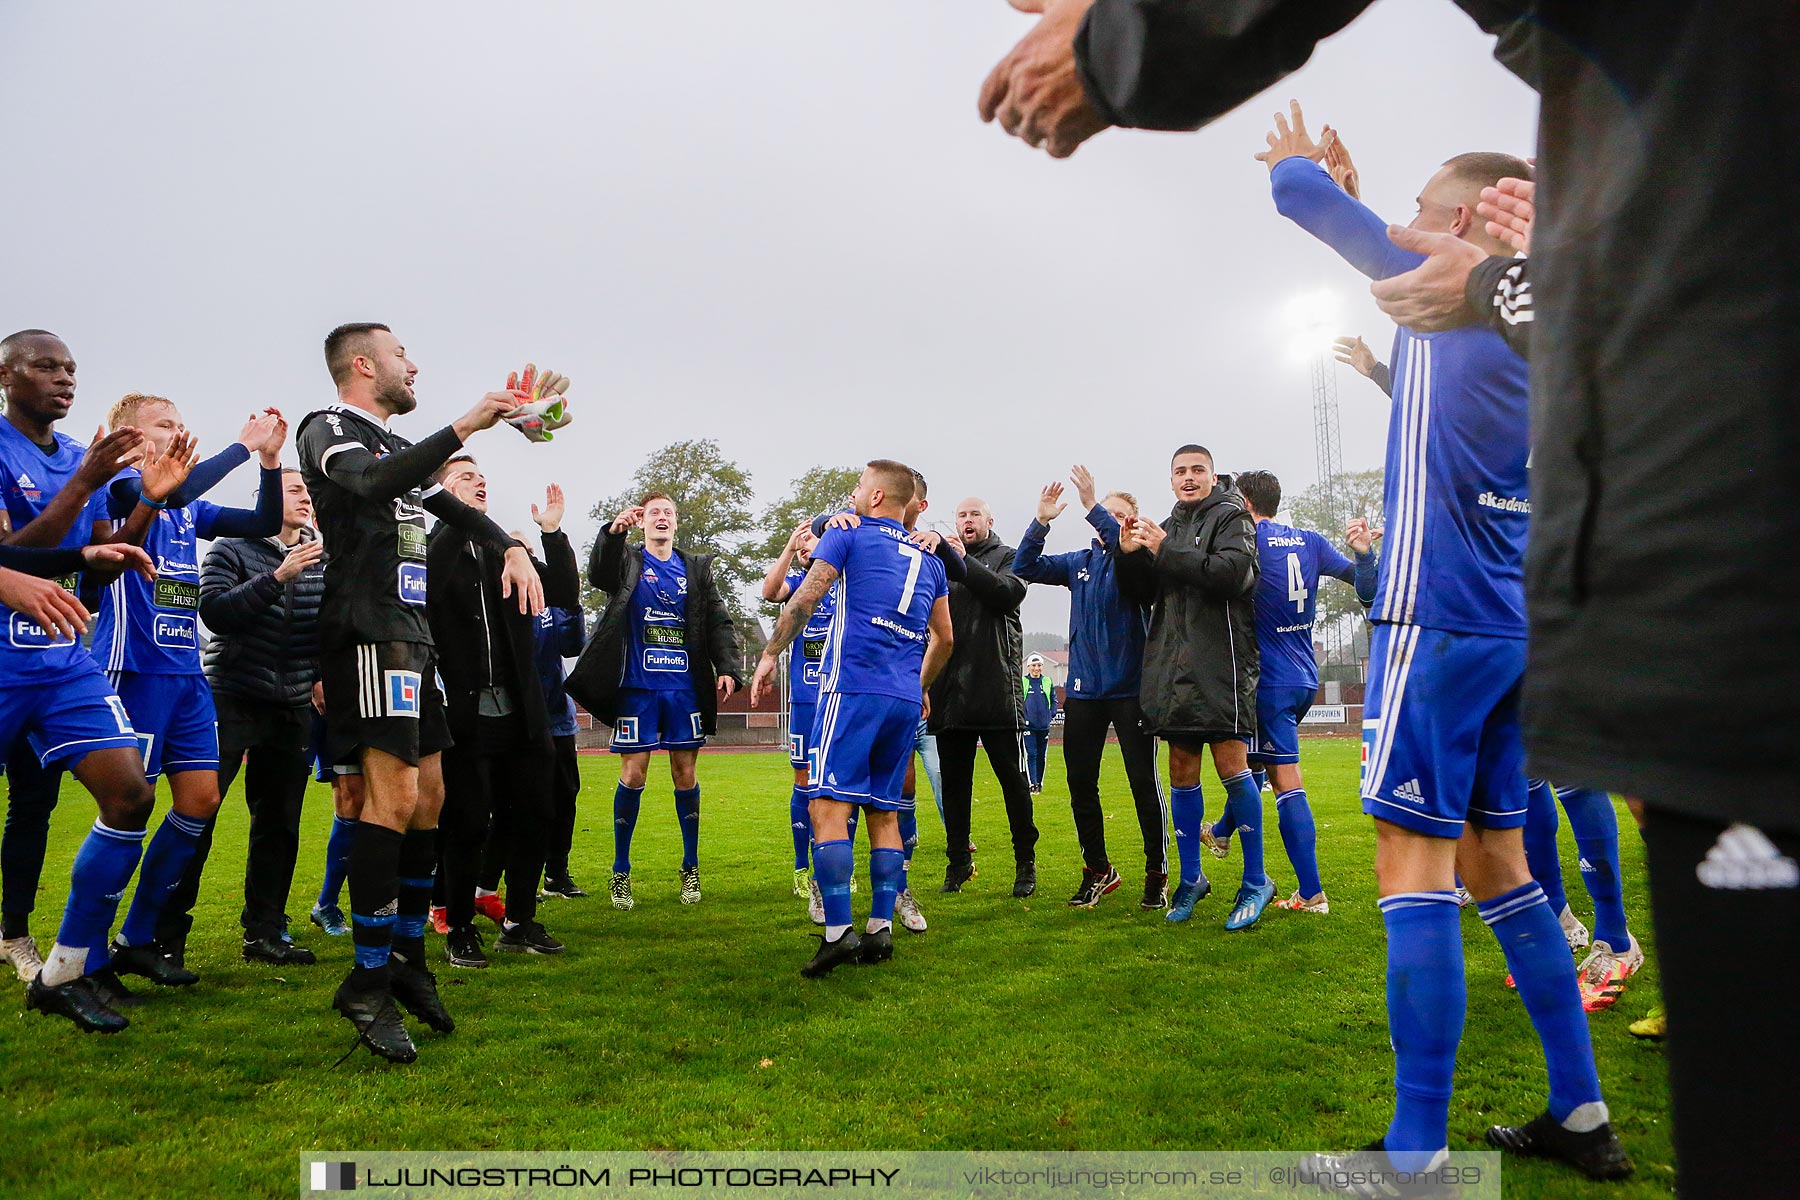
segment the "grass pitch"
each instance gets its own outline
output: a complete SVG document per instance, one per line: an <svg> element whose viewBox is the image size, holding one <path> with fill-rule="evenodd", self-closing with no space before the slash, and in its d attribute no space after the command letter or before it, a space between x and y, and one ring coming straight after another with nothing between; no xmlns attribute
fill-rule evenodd
<svg viewBox="0 0 1800 1200"><path fill-rule="evenodd" d="M496 956L485 972L434 965L459 1030L445 1038L414 1027L421 1061L397 1069L360 1051L334 1070L350 1031L328 1006L352 949L306 923L330 822L329 791L311 788L290 916L321 964L287 971L243 964L236 953L246 817L239 790L227 798L188 960L205 978L191 991L153 994L121 1036L88 1036L17 1006L0 1019L0 1076L8 1143L0 1162L0 1194L48 1196L291 1195L297 1154L312 1149L1305 1149L1359 1146L1387 1127L1392 1072L1384 1005L1384 939L1372 871L1374 832L1355 802L1358 744L1352 739L1307 740L1304 761L1332 914L1321 917L1272 910L1249 932L1222 931L1240 862L1205 860L1216 889L1183 927L1138 910L1139 836L1116 753L1102 778L1111 853L1127 882L1092 912L1066 908L1081 867L1055 745L1038 809L1040 895L1015 902L1003 807L991 780L978 771L974 830L980 874L959 896L942 896L943 829L921 795L922 849L913 882L932 929L915 937L897 929L894 961L809 982L797 973L815 947L802 902L792 896L784 753L703 755L702 904L677 903L679 843L665 767L655 762L634 847L635 912L614 912L606 899L614 762L587 755L572 869L593 897L542 905L542 919L570 948L561 958ZM1506 1197L1666 1197L1673 1179L1662 1052L1625 1031L1657 1001L1641 844L1620 808L1627 908L1651 960L1615 1009L1591 1018L1607 1098L1639 1173L1624 1185L1594 1185L1552 1165L1508 1161ZM1464 916L1470 1000L1451 1113L1451 1145L1479 1149L1486 1125L1534 1116L1547 1090L1537 1043L1495 943L1470 909ZM58 810L34 930L47 948L91 802L71 783ZM1270 817L1268 863L1285 894L1294 884ZM1592 918L1566 837L1564 870L1577 913ZM867 914L866 841L859 839L858 922ZM1207 778L1208 815L1217 815L1223 793Z"/></svg>

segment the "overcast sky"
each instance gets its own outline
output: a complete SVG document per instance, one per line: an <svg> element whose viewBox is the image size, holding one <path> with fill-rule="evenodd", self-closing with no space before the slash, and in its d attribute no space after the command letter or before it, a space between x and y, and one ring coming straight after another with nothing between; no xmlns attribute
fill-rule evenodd
<svg viewBox="0 0 1800 1200"><path fill-rule="evenodd" d="M549 478L569 489L577 540L592 536L586 506L620 486L649 451L674 439L709 435L754 475L759 508L811 465L898 456L928 474L942 516L969 492L989 499L1002 537L1016 543L1042 485L1077 461L1164 512L1168 450L1187 439L1211 445L1221 470L1274 469L1295 493L1315 480L1308 372L1284 324L1291 298L1324 287L1340 297L1343 331L1363 334L1385 359L1392 332L1351 269L1273 212L1259 150L1272 113L1291 96L1342 130L1375 210L1403 224L1422 181L1450 154L1481 149L1531 153L1536 98L1491 59L1491 42L1445 0L1384 0L1279 87L1196 136L1112 131L1058 163L978 123L974 99L985 73L1030 24L999 0L622 3L90 3L0 2L0 99L13 165L0 325L57 330L80 362L78 404L65 429L86 440L109 402L130 389L171 395L210 448L223 446L250 409L274 403L293 418L334 398L318 347L327 329L349 319L391 323L420 367L421 409L398 427L416 438L448 421L529 358L572 376L575 423L550 446L532 446L504 427L475 440L500 522L517 526ZM1380 466L1386 398L1338 367L1347 468ZM1062 630L1067 610L1060 590L1033 588L1026 629ZM1051 534L1051 550L1076 548L1083 533L1072 511ZM247 497L249 469L220 492Z"/></svg>

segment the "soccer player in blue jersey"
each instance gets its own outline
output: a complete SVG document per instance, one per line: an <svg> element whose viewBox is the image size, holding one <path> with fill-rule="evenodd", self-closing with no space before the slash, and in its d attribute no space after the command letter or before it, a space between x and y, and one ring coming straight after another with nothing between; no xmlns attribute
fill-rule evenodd
<svg viewBox="0 0 1800 1200"><path fill-rule="evenodd" d="M1553 911L1557 911L1571 950L1590 949L1576 971L1585 1011L1593 1012L1612 1007L1622 995L1626 981L1643 967L1646 956L1628 926L1623 900L1619 854L1619 828L1611 796L1601 789L1554 787L1544 780L1529 780L1527 819L1523 835L1530 872L1543 888ZM1559 803L1566 815L1577 846L1580 877L1595 906L1595 926L1591 934L1569 907L1564 890L1557 831Z"/></svg>
<svg viewBox="0 0 1800 1200"><path fill-rule="evenodd" d="M70 1019L87 1032L118 1032L130 1023L106 1001L123 997L110 968L108 944L119 898L137 867L153 798L134 731L124 707L79 639L45 629L32 617L9 609L0 613L9 631L0 642L0 752L9 755L9 800L16 806L23 788L49 786L66 766L96 799L100 815L76 855L58 939L27 986L27 1006ZM80 550L95 541L140 542L158 508L179 485L192 465L191 442L179 437L169 455L158 455L136 428L105 435L87 449L53 428L73 407L76 363L63 341L43 330L27 330L0 340L0 388L6 395L5 419L0 419L0 493L5 501L0 541L12 546ZM121 529L97 520L90 499L134 453L143 473L141 499ZM85 582L90 587L109 583L122 567L86 563Z"/></svg>
<svg viewBox="0 0 1800 1200"><path fill-rule="evenodd" d="M1467 1000L1455 880L1459 870L1506 956L1544 1050L1551 1085L1547 1111L1524 1126L1490 1128L1487 1140L1505 1150L1560 1159L1597 1178L1621 1177L1633 1168L1610 1125L1579 994L1557 918L1527 868L1521 832L1526 810L1519 700L1525 661L1524 548L1529 511L1527 365L1484 325L1431 334L1398 328L1391 358L1395 392L1385 471L1386 544L1378 582L1364 727L1363 807L1376 821L1379 900L1388 933L1390 1036L1397 1060L1395 1113L1389 1128L1367 1151L1403 1170L1425 1168L1448 1151L1448 1101ZM1382 279L1414 268L1423 258L1392 243L1387 223L1334 183L1295 103L1291 126L1280 114L1263 153L1278 210L1324 242L1370 279ZM1507 252L1475 215L1481 189L1504 177L1529 178L1529 165L1509 155L1476 153L1452 157L1422 187L1412 228L1461 237L1496 255ZM1314 1164L1328 1179L1340 1162Z"/></svg>
<svg viewBox="0 0 1800 1200"><path fill-rule="evenodd" d="M139 975L165 987L196 984L199 975L171 958L155 938L162 907L210 830L219 806L217 718L212 694L201 668L198 617L200 593L199 540L220 537L267 537L281 530L283 503L280 451L287 434L286 421L273 409L250 418L237 442L216 458L236 466L254 446L262 465L258 505L254 510L224 508L197 497L217 471L197 484L193 477L155 516L142 544L158 567L154 582L127 575L112 583L103 597L92 649L130 715L143 749L146 778L153 787L164 773L170 778L171 810L145 848L137 889L112 949L112 968L119 975ZM185 431L178 408L164 397L133 393L115 403L108 416L109 428L139 427L157 452L165 454ZM139 471L127 467L94 501L99 515L122 521L141 500ZM306 966L314 956L297 947L288 963Z"/></svg>
<svg viewBox="0 0 1800 1200"><path fill-rule="evenodd" d="M1282 500L1280 482L1271 472L1253 471L1236 475L1235 483L1255 523L1260 574L1254 599L1260 670L1257 692L1257 739L1249 755L1251 763L1266 768L1275 787L1278 826L1285 850L1298 878L1295 894L1274 904L1287 910L1326 914L1329 908L1318 870L1315 824L1304 788L1299 763L1298 725L1309 710L1319 685L1312 638L1319 584L1326 577L1352 584L1364 605L1374 601L1378 563L1366 519L1354 518L1346 532L1354 563L1317 532L1292 529L1273 520ZM1215 840L1229 837L1232 830L1228 816L1209 830Z"/></svg>
<svg viewBox="0 0 1800 1200"><path fill-rule="evenodd" d="M891 927L905 859L898 813L909 804L901 790L926 694L953 650L946 574L940 559L914 542L903 522L916 485L912 469L889 459L868 463L851 498L860 524L827 530L814 549L812 567L787 604L762 655L750 687L753 706L776 676L780 653L793 642L828 589L837 590L837 604L823 660L815 731L816 771L811 786L815 870L826 908L826 935L802 974L816 978L847 962L879 963L893 955ZM849 884L855 865L847 818L855 808L865 809L870 841L871 914L861 938L853 931Z"/></svg>

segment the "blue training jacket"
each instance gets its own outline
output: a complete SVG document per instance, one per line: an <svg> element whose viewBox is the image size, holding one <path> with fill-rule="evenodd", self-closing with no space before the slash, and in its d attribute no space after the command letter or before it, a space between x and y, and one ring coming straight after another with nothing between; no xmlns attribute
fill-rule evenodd
<svg viewBox="0 0 1800 1200"><path fill-rule="evenodd" d="M564 689L565 675L563 659L580 655L585 641L585 622L582 610L547 606L537 617L535 626L534 663L543 690L550 721L550 735L554 737L573 736L577 733L576 706Z"/></svg>
<svg viewBox="0 0 1800 1200"><path fill-rule="evenodd" d="M1046 556L1042 551L1048 527L1034 520L1020 541L1014 557L1013 572L1026 582L1064 586L1071 590L1069 670L1065 696L1070 700L1129 698L1139 694L1147 621L1145 610L1121 594L1113 572L1121 528L1109 512L1097 504L1085 515L1097 538L1086 550Z"/></svg>

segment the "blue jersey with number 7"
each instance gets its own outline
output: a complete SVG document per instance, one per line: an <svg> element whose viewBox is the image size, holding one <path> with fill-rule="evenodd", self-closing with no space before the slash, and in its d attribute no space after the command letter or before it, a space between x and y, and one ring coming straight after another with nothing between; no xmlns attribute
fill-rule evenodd
<svg viewBox="0 0 1800 1200"><path fill-rule="evenodd" d="M865 517L855 529L827 529L813 553L814 562L828 562L841 573L835 584L836 609L827 639L821 673L820 693L850 693L882 695L915 702L921 699L920 675L933 605L948 592L945 569L936 556L913 544L902 524L889 518Z"/></svg>

